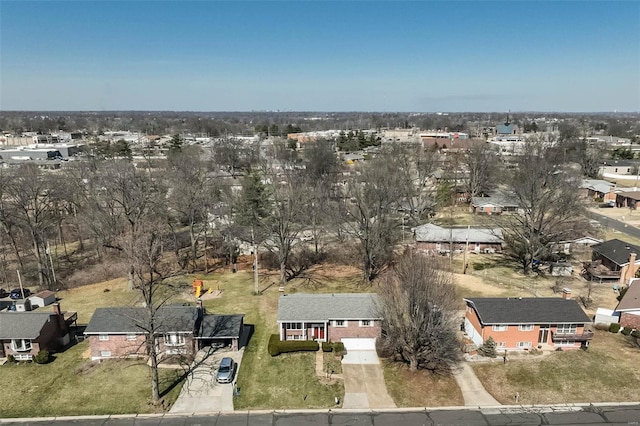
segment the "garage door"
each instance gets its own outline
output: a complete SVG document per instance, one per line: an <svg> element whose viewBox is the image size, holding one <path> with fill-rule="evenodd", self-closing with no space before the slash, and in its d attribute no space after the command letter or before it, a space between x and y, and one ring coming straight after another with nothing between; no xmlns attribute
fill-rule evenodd
<svg viewBox="0 0 640 426"><path fill-rule="evenodd" d="M361 350L376 350L375 344L376 338L342 338L341 340L345 347L346 351Z"/></svg>

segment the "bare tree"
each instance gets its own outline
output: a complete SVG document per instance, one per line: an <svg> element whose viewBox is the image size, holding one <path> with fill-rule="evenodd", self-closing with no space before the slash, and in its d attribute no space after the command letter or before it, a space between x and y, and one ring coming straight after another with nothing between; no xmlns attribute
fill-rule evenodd
<svg viewBox="0 0 640 426"><path fill-rule="evenodd" d="M363 267L364 281L372 281L389 264L393 253L393 248L399 237L397 230L400 204L406 191L402 189L406 183L403 175L397 172L397 165L393 161L393 157L382 153L372 160L365 163L348 182L342 211L342 226L346 234L358 241L359 249Z"/></svg>
<svg viewBox="0 0 640 426"><path fill-rule="evenodd" d="M243 140L235 138L224 138L214 142L212 149L213 159L216 164L221 166L230 174L234 177L243 174L249 170L251 166L257 163L259 155L258 145L254 142L247 142Z"/></svg>
<svg viewBox="0 0 640 426"><path fill-rule="evenodd" d="M169 205L176 218L177 223L188 227L190 246L189 254L186 260L191 266L192 271L196 269L199 250L199 242L206 229L209 212L214 201L217 197L218 190L205 163L202 159L202 153L200 148L196 146L188 146L173 154L169 163ZM178 243L175 248L178 250Z"/></svg>
<svg viewBox="0 0 640 426"><path fill-rule="evenodd" d="M287 280L287 271L291 254L294 248L300 241L298 237L304 226L306 217L305 210L308 198L308 194L298 174L291 173L282 180L278 179L272 185L269 213L262 222L262 227L265 237L264 244L267 249L276 255L279 264L280 278L280 283L284 284Z"/></svg>
<svg viewBox="0 0 640 426"><path fill-rule="evenodd" d="M400 257L393 270L384 276L380 283L379 296L379 309L383 319L381 342L382 347L394 355L400 361L409 364L410 370L424 369L440 373L449 371L451 364L460 360L460 348L457 336L458 319L456 313L459 304L451 274L436 267L436 260L409 250Z"/></svg>
<svg viewBox="0 0 640 426"><path fill-rule="evenodd" d="M47 239L56 222L55 218L56 214L51 193L53 189L50 184L50 180L34 165L23 165L12 174L11 182L7 182L5 189L8 195L7 202L10 206L8 210L15 224L25 230L31 238L32 250L37 263L37 273L40 287L53 289L54 283L49 263L46 257Z"/></svg>
<svg viewBox="0 0 640 426"><path fill-rule="evenodd" d="M498 153L492 148L490 144L475 144L465 153L463 162L468 170L468 176L466 180L466 190L470 197L474 197L486 193L495 188L496 184L496 178L498 167Z"/></svg>
<svg viewBox="0 0 640 426"><path fill-rule="evenodd" d="M494 217L502 231L506 247L504 251L520 263L525 274L530 272L533 260L549 253L552 243L558 241L573 231L573 224L584 208L580 200L578 190L578 178L569 170L561 166L559 156L553 146L539 141L532 141L526 144L524 153L519 157L517 164L508 180L508 187L520 207L517 213Z"/></svg>

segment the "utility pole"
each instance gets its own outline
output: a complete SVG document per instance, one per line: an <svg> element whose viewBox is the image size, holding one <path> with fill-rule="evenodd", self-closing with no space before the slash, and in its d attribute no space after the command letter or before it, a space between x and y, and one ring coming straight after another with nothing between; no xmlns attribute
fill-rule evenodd
<svg viewBox="0 0 640 426"><path fill-rule="evenodd" d="M21 278L20 271L19 269L15 272L17 272L18 279L21 293L21 298L24 299L24 293L23 284Z"/></svg>

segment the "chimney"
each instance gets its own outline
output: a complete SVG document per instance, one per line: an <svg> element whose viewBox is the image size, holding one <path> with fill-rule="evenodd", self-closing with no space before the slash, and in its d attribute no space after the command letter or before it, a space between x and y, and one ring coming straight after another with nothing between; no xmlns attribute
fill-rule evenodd
<svg viewBox="0 0 640 426"><path fill-rule="evenodd" d="M53 312L57 315L61 315L62 313L60 307L60 303L58 302L54 302L52 306L53 306Z"/></svg>
<svg viewBox="0 0 640 426"><path fill-rule="evenodd" d="M568 288L563 288L562 293L562 298L567 300L571 299L571 290Z"/></svg>
<svg viewBox="0 0 640 426"><path fill-rule="evenodd" d="M635 252L632 252L629 259L630 265L634 265L636 261L636 258L637 256Z"/></svg>
<svg viewBox="0 0 640 426"><path fill-rule="evenodd" d="M203 303L201 298L198 298L197 301L197 307L198 311L204 315L205 313L204 306L203 308Z"/></svg>

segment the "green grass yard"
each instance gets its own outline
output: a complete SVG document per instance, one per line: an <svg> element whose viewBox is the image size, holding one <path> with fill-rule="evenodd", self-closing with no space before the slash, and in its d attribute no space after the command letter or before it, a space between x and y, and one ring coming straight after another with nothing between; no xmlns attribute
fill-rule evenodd
<svg viewBox="0 0 640 426"><path fill-rule="evenodd" d="M235 274L227 272L197 277L204 280L205 287L209 286L222 291L221 297L204 301L208 312L223 313L245 313L245 324L254 325L254 334L245 350L242 363L238 374L238 385L241 391L239 397L234 400L235 409L329 408L333 406L335 396L343 400L344 390L342 382L338 381L329 384L321 383L315 372L315 352L306 353L284 354L272 358L267 351L267 344L270 335L278 332L276 320L278 301L280 294L275 275L263 275L260 282L261 295L253 295L253 277L251 271L242 271ZM344 271L340 268L331 268L331 270L316 270L313 274L314 280L296 279L286 284L287 293L304 292L322 293L333 292L361 292L372 291L371 287L360 285L358 271Z"/></svg>
<svg viewBox="0 0 640 426"><path fill-rule="evenodd" d="M149 371L148 367L140 361L130 360L117 360L98 363L82 358L82 353L89 347L86 341L56 355L55 361L45 365L30 363L6 364L0 367L3 389L0 393L0 418L19 417L80 415L97 415L154 412L158 409L148 404L151 395ZM167 390L182 374L181 370L161 369L161 392ZM176 400L182 385L180 383L163 396L166 406Z"/></svg>
<svg viewBox="0 0 640 426"><path fill-rule="evenodd" d="M473 368L486 389L502 404L514 404L514 394L519 393L519 402L523 404L543 404L636 401L640 400L640 371L636 368L640 361L640 348L631 344L631 338L619 334L615 335L604 331L597 331L588 350L554 352L547 355L509 361L505 366L502 362L473 364Z"/></svg>

